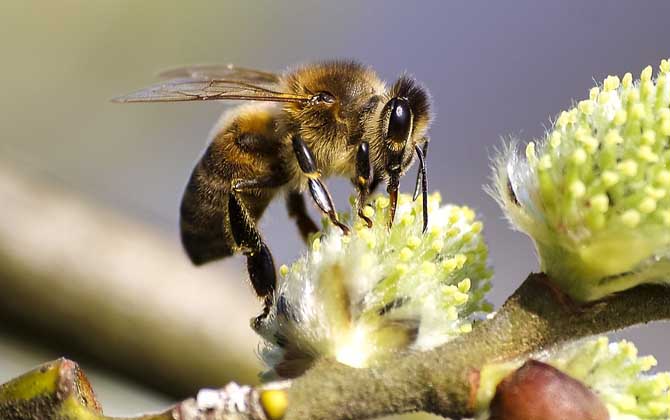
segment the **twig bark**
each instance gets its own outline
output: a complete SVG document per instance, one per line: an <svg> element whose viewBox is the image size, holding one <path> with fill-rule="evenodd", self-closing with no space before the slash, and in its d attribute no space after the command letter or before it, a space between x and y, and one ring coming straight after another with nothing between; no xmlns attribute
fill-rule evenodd
<svg viewBox="0 0 670 420"><path fill-rule="evenodd" d="M140 225L90 205L49 185L31 181L5 168L0 168L0 316L5 324L18 321L48 342L66 341L68 351L76 349L161 390L183 397L204 386L219 386L231 380L254 383L260 366L254 351L258 342L247 322L260 306L245 289L245 279L231 278L219 269L199 269L191 266L174 237L168 240Z"/></svg>

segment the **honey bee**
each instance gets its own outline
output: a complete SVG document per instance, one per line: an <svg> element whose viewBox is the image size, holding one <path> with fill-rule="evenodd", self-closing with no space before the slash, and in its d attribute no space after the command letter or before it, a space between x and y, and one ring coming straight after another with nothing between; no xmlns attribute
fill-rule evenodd
<svg viewBox="0 0 670 420"><path fill-rule="evenodd" d="M289 214L295 221L304 240L319 229L307 212L302 192L308 190L316 206L346 234L349 228L338 219L335 205L323 180L333 175L350 178L357 192L358 215L371 227L372 221L362 213L368 196L380 182L386 182L390 201L389 226L393 223L400 180L416 157L419 161L414 198L422 191L424 232L427 225L427 184L425 158L428 145L427 132L431 118L429 93L412 78L404 75L388 88L370 68L353 61L330 61L301 66L280 74L226 65L184 67L165 72L161 75L169 80L115 99L115 103L220 100L260 101L241 105L224 113L212 132L210 144L195 167L185 189L180 210L181 241L193 264L199 265L238 253L246 255L249 276L256 294L268 304L276 287L276 273L272 256L256 226L268 204L284 190Z"/></svg>

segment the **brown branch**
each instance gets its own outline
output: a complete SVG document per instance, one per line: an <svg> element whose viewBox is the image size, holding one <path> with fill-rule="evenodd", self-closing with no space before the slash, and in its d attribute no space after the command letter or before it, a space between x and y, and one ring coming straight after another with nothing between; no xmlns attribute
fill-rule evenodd
<svg viewBox="0 0 670 420"><path fill-rule="evenodd" d="M3 167L0 171L0 198L2 213L0 224L0 316L3 326L19 323L21 334L27 330L51 347L56 340L65 343L56 350L88 355L157 388L182 397L191 394L200 387L223 384L231 380L254 382L260 365L254 352L258 341L247 323L260 306L245 288L245 278L238 279L220 269L199 269L192 266L179 247L177 238L165 238L138 224L85 203L80 197L71 196L51 186L31 181Z"/></svg>

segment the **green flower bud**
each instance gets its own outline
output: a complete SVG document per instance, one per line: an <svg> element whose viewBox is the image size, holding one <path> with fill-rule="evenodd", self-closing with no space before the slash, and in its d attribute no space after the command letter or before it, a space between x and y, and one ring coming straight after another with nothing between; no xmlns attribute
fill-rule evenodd
<svg viewBox="0 0 670 420"><path fill-rule="evenodd" d="M452 205L440 206L440 194L429 195L429 224L426 233L422 233L421 200L413 202L410 195L400 194L393 228L388 229L388 198L379 196L364 212L374 221L371 229L360 219L343 214L341 219L353 224L350 235L342 235L341 230L326 222L323 233L313 239L311 249L290 267L283 266L280 270L281 278L269 315L255 329L266 340L261 356L277 376L288 377L299 375L318 357L330 357L354 367L366 367L394 353L406 351L431 349L457 336L470 331L472 322L491 308L483 297L490 287L491 271L487 265L488 251L481 234L482 226L471 209Z"/></svg>
<svg viewBox="0 0 670 420"><path fill-rule="evenodd" d="M600 87L591 89L589 99L579 102L572 109L563 112L543 138L526 146L526 160L518 156L514 146L507 147L495 161L493 194L515 228L528 234L535 243L542 269L564 291L577 300L589 301L645 283L666 283L670 281L670 142L670 77L668 62L664 60L657 78L653 81L651 67L645 68L636 83L628 73L621 82L617 76L608 76Z"/></svg>

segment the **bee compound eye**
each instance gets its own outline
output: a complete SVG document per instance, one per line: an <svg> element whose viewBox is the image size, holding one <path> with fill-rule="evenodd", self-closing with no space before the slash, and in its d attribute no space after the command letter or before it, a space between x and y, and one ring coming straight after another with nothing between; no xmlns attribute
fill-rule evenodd
<svg viewBox="0 0 670 420"><path fill-rule="evenodd" d="M331 104L335 102L335 97L331 93L323 91L324 92L320 92L316 93L312 98L313 103L322 103Z"/></svg>
<svg viewBox="0 0 670 420"><path fill-rule="evenodd" d="M388 109L389 107L388 120L388 126L386 134L386 138L395 141L406 141L409 137L412 124L412 112L408 100L404 98L396 98L391 99L387 104Z"/></svg>

